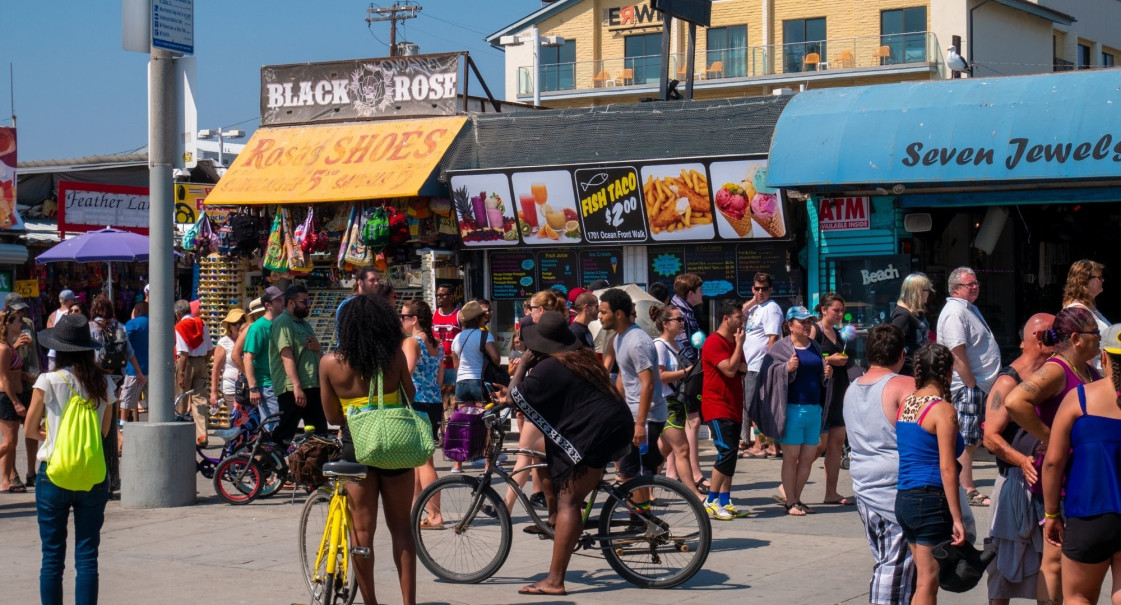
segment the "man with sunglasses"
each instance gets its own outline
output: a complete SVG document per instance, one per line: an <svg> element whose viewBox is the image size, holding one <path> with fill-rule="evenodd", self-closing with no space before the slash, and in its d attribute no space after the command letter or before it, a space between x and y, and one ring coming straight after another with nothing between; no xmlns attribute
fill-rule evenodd
<svg viewBox="0 0 1121 605"><path fill-rule="evenodd" d="M977 491L973 477L973 453L981 442L986 394L992 389L1001 369L1001 357L999 347L987 323L974 303L979 297L979 283L975 271L968 267L960 267L952 271L948 279L949 296L939 316L937 326L937 342L949 348L953 357L953 374L950 388L954 406L957 411L959 430L965 442L965 451L958 460L961 465L960 484L966 491L971 506L990 506L990 498Z"/></svg>
<svg viewBox="0 0 1121 605"><path fill-rule="evenodd" d="M449 390L453 390L456 382L456 370L451 353L451 343L461 330L459 319L459 308L456 304L453 287L445 283L436 287L436 307L433 314L433 333L436 339L441 342L444 350L443 378L442 383L445 393Z"/></svg>
<svg viewBox="0 0 1121 605"><path fill-rule="evenodd" d="M315 433L326 434L328 428L321 402L320 395L318 366L322 355L321 347L306 319L309 314L309 296L306 286L297 284L289 287L284 293L285 309L273 322L269 334L268 355L271 381L283 416L273 436L277 444L290 440L296 433L301 419L305 426L315 426Z"/></svg>
<svg viewBox="0 0 1121 605"><path fill-rule="evenodd" d="M751 440L751 423L749 412L757 397L757 390L759 371L763 360L767 352L774 343L781 338L783 325L785 321L782 309L771 297L773 289L772 276L768 273L760 272L753 275L753 297L744 303L742 308L745 334L743 344L744 362L747 366L747 373L744 378L744 400L741 434L741 442L748 444ZM763 457L765 453L759 442L747 451L755 457Z"/></svg>

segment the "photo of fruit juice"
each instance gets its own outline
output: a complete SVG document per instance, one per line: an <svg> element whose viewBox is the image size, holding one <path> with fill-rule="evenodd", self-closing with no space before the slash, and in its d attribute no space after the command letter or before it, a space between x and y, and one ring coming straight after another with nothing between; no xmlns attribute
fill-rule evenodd
<svg viewBox="0 0 1121 605"><path fill-rule="evenodd" d="M542 205L547 202L548 192L545 184L541 183L531 184L531 189L532 195L538 205Z"/></svg>
<svg viewBox="0 0 1121 605"><path fill-rule="evenodd" d="M485 202L485 194L481 194L471 198L475 221L478 228L488 228L488 219Z"/></svg>
<svg viewBox="0 0 1121 605"><path fill-rule="evenodd" d="M539 227L537 210L535 197L531 194L523 194L519 196L520 206L525 222L535 229Z"/></svg>

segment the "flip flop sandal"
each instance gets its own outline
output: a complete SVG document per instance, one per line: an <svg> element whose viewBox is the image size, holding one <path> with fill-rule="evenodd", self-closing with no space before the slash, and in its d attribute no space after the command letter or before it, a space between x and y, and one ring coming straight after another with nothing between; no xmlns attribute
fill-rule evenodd
<svg viewBox="0 0 1121 605"><path fill-rule="evenodd" d="M799 506L801 510L802 510L808 514L816 514L817 511L814 510L802 502L795 502L795 506Z"/></svg>
<svg viewBox="0 0 1121 605"><path fill-rule="evenodd" d="M970 506L979 507L988 507L991 503L991 499L987 496L980 493L976 488L967 492L968 501Z"/></svg>
<svg viewBox="0 0 1121 605"><path fill-rule="evenodd" d="M23 488L26 487L25 483L21 479L17 472L10 480L11 487L19 487Z"/></svg>
<svg viewBox="0 0 1121 605"><path fill-rule="evenodd" d="M426 518L419 526L421 530L443 530L447 528L442 524L434 524L430 523Z"/></svg>
<svg viewBox="0 0 1121 605"><path fill-rule="evenodd" d="M568 592L564 591L558 593L546 592L541 588L534 584L531 584L522 588L517 593L525 595L550 596L566 596Z"/></svg>
<svg viewBox="0 0 1121 605"><path fill-rule="evenodd" d="M780 504L781 505L786 506L786 501L784 497L777 493L771 495L771 499Z"/></svg>
<svg viewBox="0 0 1121 605"><path fill-rule="evenodd" d="M26 486L19 486L11 485L6 491L6 493L26 493L27 491Z"/></svg>
<svg viewBox="0 0 1121 605"><path fill-rule="evenodd" d="M744 459L763 459L768 457L766 453L759 453L753 452L749 450L744 450L739 453L739 458Z"/></svg>
<svg viewBox="0 0 1121 605"><path fill-rule="evenodd" d="M788 505L784 503L783 505L786 510L787 514L791 516L805 516L808 514L805 509L801 503L796 503Z"/></svg>
<svg viewBox="0 0 1121 605"><path fill-rule="evenodd" d="M523 528L523 532L527 534L542 536L546 536L545 532L539 527L535 525L528 525ZM553 527L553 528L555 532L555 527Z"/></svg>
<svg viewBox="0 0 1121 605"><path fill-rule="evenodd" d="M843 506L854 505L855 501L851 498L843 496L836 500L829 500L823 501L823 504L830 505L838 505Z"/></svg>

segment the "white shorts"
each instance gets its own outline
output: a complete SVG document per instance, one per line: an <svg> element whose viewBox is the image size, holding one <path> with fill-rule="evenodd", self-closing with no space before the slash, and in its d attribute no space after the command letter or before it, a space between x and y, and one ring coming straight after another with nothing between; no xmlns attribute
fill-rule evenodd
<svg viewBox="0 0 1121 605"><path fill-rule="evenodd" d="M125 375L120 395L120 408L126 410L137 409L140 398L143 392L146 398L147 387L147 381L142 385L139 384L136 376Z"/></svg>

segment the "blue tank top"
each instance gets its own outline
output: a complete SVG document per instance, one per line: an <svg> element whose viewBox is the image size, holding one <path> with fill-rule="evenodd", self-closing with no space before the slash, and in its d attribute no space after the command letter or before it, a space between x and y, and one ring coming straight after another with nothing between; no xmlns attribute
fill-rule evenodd
<svg viewBox="0 0 1121 605"><path fill-rule="evenodd" d="M415 400L420 403L440 403L442 399L439 381L442 369L442 352L435 355L429 355L428 350L423 338L418 334L413 337L418 341L420 352L418 356L416 367L412 375L412 379L416 390Z"/></svg>
<svg viewBox="0 0 1121 605"><path fill-rule="evenodd" d="M1082 384L1077 387L1079 402L1083 415L1075 420L1071 432L1072 456L1067 486L1078 486L1073 489L1067 488L1065 495L1065 512L1068 517L1086 517L1108 513L1121 513L1121 420L1107 417L1089 415L1086 410L1085 390Z"/></svg>
<svg viewBox="0 0 1121 605"><path fill-rule="evenodd" d="M912 395L907 398L901 406L896 424L897 447L899 455L898 490L904 490L925 487L942 487L937 436L922 428L921 423L932 407L943 399L933 396L916 398ZM964 440L958 432L955 444L955 459L964 452ZM916 420L901 420L906 412L910 417L918 410L914 408L922 408Z"/></svg>
<svg viewBox="0 0 1121 605"><path fill-rule="evenodd" d="M796 372L795 380L788 385L788 403L798 405L821 405L823 392L821 380L824 369L824 358L811 347L803 349L795 348L799 366Z"/></svg>

